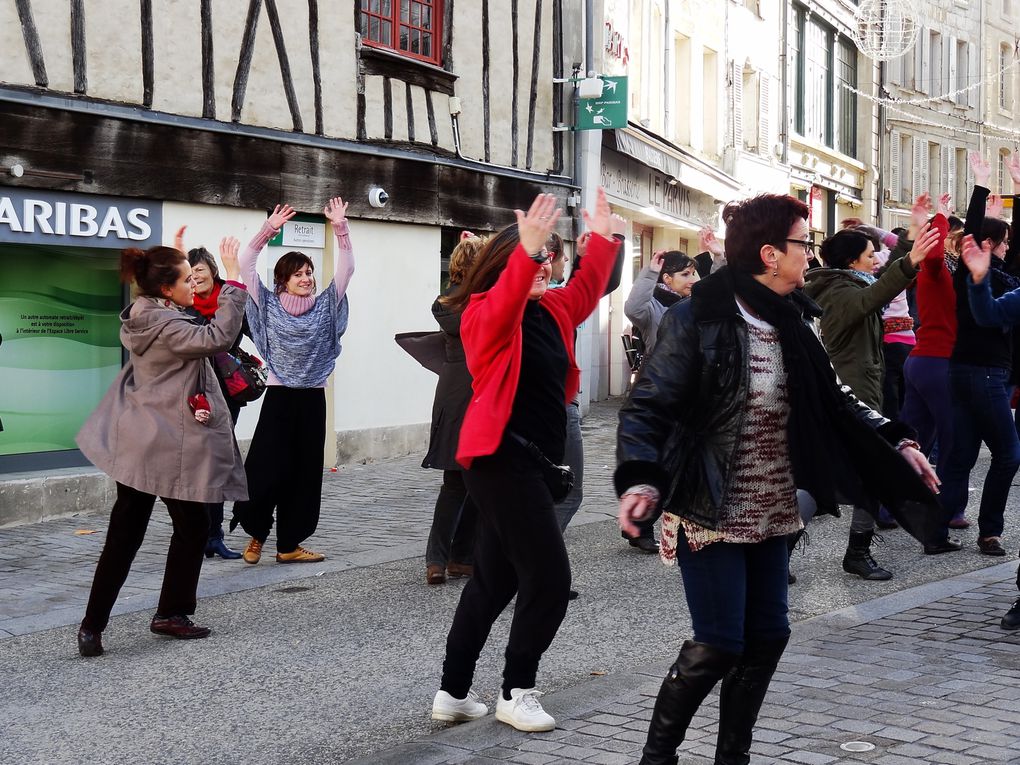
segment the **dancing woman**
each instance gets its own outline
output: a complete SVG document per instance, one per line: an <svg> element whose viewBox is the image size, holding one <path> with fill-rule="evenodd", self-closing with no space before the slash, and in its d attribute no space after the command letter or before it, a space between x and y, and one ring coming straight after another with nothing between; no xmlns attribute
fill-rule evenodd
<svg viewBox="0 0 1020 765"><path fill-rule="evenodd" d="M301 545L316 529L320 510L326 423L325 385L341 351L341 338L348 325L347 287L355 269L346 216L347 204L339 197L327 201L324 211L336 238L335 276L321 293L315 294L314 264L303 252L288 252L275 265L273 290L264 286L256 270L257 257L271 237L297 213L287 205L277 206L241 256L241 274L252 298L245 310L254 341L269 370L268 386L245 464L251 499L235 504L230 529L239 523L251 537L243 554L244 562L257 565L275 518L277 529L277 562L284 563L318 562L326 557Z"/></svg>
<svg viewBox="0 0 1020 765"><path fill-rule="evenodd" d="M552 641L566 611L570 581L569 564L549 485L545 482L538 453L555 464L562 463L566 433L566 406L578 389L580 374L574 360L574 330L593 311L610 277L619 247L611 237L610 208L600 189L594 216L584 215L592 234L582 269L562 289L548 290L550 267L544 245L559 216L554 196L539 195L527 213L516 210L517 222L489 239L449 307L462 311L461 334L474 391L461 430L457 455L468 491L478 508L474 571L461 596L447 640L441 685L433 701L433 719L455 721L479 718L489 711L470 689L477 660L496 619L516 595L501 692L496 708L496 718L522 731L552 730L556 721L542 709L534 687L540 659Z"/></svg>
<svg viewBox="0 0 1020 765"><path fill-rule="evenodd" d="M193 276L184 252L168 247L155 247L148 250L126 249L121 256L121 277L136 284L139 296L121 315L121 340L130 355L127 363L76 438L83 455L116 481L117 497L78 637L78 648L83 657L103 654L101 636L145 533L157 496L163 499L173 524L162 590L150 631L182 639L206 638L211 630L193 623L203 551L208 537L209 519L206 504L247 498L245 478L229 412L208 357L230 348L241 327L247 297L243 285L228 283L221 286L215 316L204 326L183 312L194 303Z"/></svg>
<svg viewBox="0 0 1020 765"><path fill-rule="evenodd" d="M924 540L943 521L933 495L938 480L906 429L865 406L836 381L827 353L808 324L821 310L801 292L811 256L807 205L789 196L763 195L725 207L727 265L695 286L691 299L668 310L660 326L658 345L620 413L615 484L620 496L619 522L623 531L634 533L635 523L661 502L664 512L663 546L674 546L694 629L659 689L641 764L673 765L691 719L714 685L722 679L716 765L748 764L753 725L790 634L787 601L787 535L801 528L796 496L798 486L823 503L833 504L839 496L877 495L908 531ZM922 501L920 509L905 504L907 500Z"/></svg>

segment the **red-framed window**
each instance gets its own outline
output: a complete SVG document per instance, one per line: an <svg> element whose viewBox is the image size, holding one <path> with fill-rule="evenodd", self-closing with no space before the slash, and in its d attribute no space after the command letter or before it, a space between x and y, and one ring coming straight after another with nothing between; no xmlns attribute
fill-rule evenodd
<svg viewBox="0 0 1020 765"><path fill-rule="evenodd" d="M441 66L441 38L442 0L360 0L360 32L364 43L371 46L390 49L408 57Z"/></svg>

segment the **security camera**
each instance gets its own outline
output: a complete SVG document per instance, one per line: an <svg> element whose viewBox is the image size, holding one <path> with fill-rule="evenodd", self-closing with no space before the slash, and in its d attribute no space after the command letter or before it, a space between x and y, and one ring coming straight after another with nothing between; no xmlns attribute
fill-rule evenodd
<svg viewBox="0 0 1020 765"><path fill-rule="evenodd" d="M373 187L369 193L369 201L371 206L377 208L384 208L388 202L389 198L388 194L383 188Z"/></svg>

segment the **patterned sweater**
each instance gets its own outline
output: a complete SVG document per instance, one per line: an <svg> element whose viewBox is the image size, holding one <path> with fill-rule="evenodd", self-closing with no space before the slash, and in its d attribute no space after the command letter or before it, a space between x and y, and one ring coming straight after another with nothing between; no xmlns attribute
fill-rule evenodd
<svg viewBox="0 0 1020 765"><path fill-rule="evenodd" d="M664 517L663 538L667 538L667 524L681 524L691 550L695 552L714 542L757 543L769 538L795 532L802 527L797 505L796 492L788 451L787 426L790 412L785 369L777 329L749 314L740 307L748 326L749 385L745 416L732 469L732 480L725 498L721 527L717 530L711 530L667 513Z"/></svg>

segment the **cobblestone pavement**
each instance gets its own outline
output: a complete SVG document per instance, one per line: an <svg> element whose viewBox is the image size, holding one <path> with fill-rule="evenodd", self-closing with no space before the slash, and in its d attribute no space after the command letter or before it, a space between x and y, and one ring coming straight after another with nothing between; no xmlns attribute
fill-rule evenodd
<svg viewBox="0 0 1020 765"><path fill-rule="evenodd" d="M429 532L435 498L441 483L441 472L420 468L421 454L358 465L345 466L324 476L322 511L318 529L307 546L328 555L322 564L281 566L272 562L274 538L271 534L262 563L256 567L217 558L205 562L200 585L200 597L236 592L337 571L421 555ZM96 513L0 529L0 639L78 622L87 599L96 562L104 542L109 508L96 508ZM588 466L585 504L573 521L574 526L614 517L615 509L607 468L614 449L616 401L594 404L583 426ZM140 550L113 613L123 614L156 606L171 529L170 520L160 502L154 512L144 544ZM227 544L240 551L248 540L240 529L227 534Z"/></svg>
<svg viewBox="0 0 1020 765"><path fill-rule="evenodd" d="M975 573L918 587L800 623L773 682L756 729L751 755L754 763L915 765L921 763L956 765L1020 763L1020 632L1005 632L997 625L1005 604L1016 596L1013 564L1004 564ZM557 730L540 734L523 734L489 718L450 728L430 738L354 761L360 765L487 763L633 765L640 757L656 693L668 661L597 680L543 698L544 707L558 718ZM714 756L718 713L718 694L713 693L694 721L680 752L680 765L711 761ZM865 743L870 751L850 753L840 746Z"/></svg>

